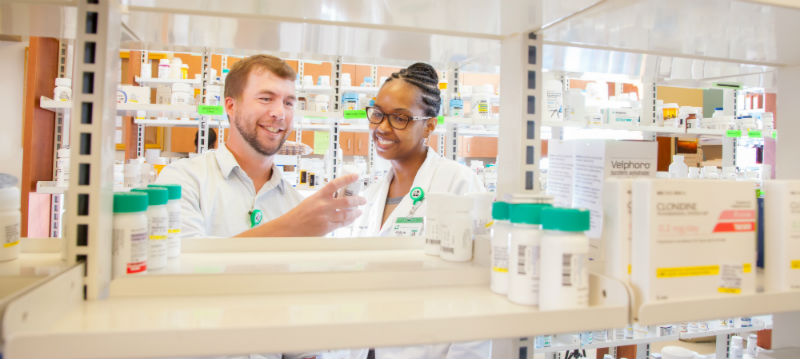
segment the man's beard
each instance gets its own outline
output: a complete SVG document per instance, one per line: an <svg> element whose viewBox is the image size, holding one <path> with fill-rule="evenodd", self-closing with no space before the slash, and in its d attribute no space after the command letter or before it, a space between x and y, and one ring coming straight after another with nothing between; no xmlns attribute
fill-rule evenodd
<svg viewBox="0 0 800 359"><path fill-rule="evenodd" d="M235 126L241 135L244 140L257 152L265 156L272 156L278 152L288 137L283 136L278 146L273 149L267 148L258 141L257 136L257 128L252 131L247 131L244 127L240 122L241 117L237 116L237 121L233 121Z"/></svg>

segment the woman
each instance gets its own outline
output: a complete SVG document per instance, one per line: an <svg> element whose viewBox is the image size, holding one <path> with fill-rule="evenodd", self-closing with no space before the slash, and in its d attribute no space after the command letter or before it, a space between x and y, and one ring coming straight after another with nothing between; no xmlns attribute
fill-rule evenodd
<svg viewBox="0 0 800 359"><path fill-rule="evenodd" d="M368 187L364 194L367 204L356 228L360 236L422 235L421 227L414 232L407 228L399 229L394 225L400 217L425 217L426 202L423 198L416 206L410 196L411 189L420 188L423 193L441 192L455 194L485 191L483 184L472 170L454 161L446 159L427 146L427 139L435 128L441 100L437 73L429 64L415 63L407 68L393 74L382 86L376 98L374 107L367 108L371 139L378 155L391 163L391 169L384 178ZM486 342L475 342L390 348L375 348L376 359L401 358L488 358L490 345Z"/></svg>
<svg viewBox="0 0 800 359"><path fill-rule="evenodd" d="M398 218L411 217L424 217L426 205L424 193L441 192L456 194L485 191L484 186L475 174L467 167L442 157L427 145L427 139L435 129L441 100L436 71L429 64L415 63L407 68L393 74L382 86L375 100L375 106L367 108L371 139L378 155L391 163L391 169L386 176L366 189L364 195L368 203L361 218L356 224L357 233L363 236L380 236L409 235L393 229ZM409 194L412 188L418 187L423 191L423 200L416 207Z"/></svg>

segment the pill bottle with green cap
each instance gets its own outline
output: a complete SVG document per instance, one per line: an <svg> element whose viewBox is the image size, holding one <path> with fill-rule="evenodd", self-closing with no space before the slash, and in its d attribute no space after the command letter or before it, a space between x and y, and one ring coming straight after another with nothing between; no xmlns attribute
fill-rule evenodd
<svg viewBox="0 0 800 359"><path fill-rule="evenodd" d="M148 204L148 194L141 192L120 192L114 193L113 206L112 243L112 277L115 278L127 275L146 272L149 247L149 231L147 214Z"/></svg>
<svg viewBox="0 0 800 359"><path fill-rule="evenodd" d="M165 267L167 263L167 243L169 223L169 216L167 208L168 198L168 190L164 188L157 188L139 188L130 190L133 192L144 192L148 194L148 205L147 214L149 226L148 234L149 234L148 269L153 270Z"/></svg>
<svg viewBox="0 0 800 359"><path fill-rule="evenodd" d="M498 201L492 203L492 208L491 213L492 217L491 234L491 266L490 287L493 292L500 294L507 294L508 288L509 241L510 239L511 224L509 220L509 203Z"/></svg>
<svg viewBox="0 0 800 359"><path fill-rule="evenodd" d="M590 212L585 210L562 208L547 208L542 211L541 218L544 231L541 241L541 266L540 295L539 306L540 310L556 310L582 308L589 307L589 286L588 263L589 241L584 232L590 229Z"/></svg>
<svg viewBox="0 0 800 359"><path fill-rule="evenodd" d="M180 200L181 198L181 186L176 184L158 184L154 185L148 185L149 188L155 187L162 188L166 188L168 191L168 200L167 207L169 219L168 224L167 253L168 258L174 258L179 256L181 252L181 227L182 229Z"/></svg>
<svg viewBox="0 0 800 359"><path fill-rule="evenodd" d="M508 297L510 301L519 304L535 306L539 304L540 280L541 270L540 266L541 238L543 234L541 228L541 212L552 205L541 203L521 203L510 205L510 219L512 226L510 234L509 257Z"/></svg>

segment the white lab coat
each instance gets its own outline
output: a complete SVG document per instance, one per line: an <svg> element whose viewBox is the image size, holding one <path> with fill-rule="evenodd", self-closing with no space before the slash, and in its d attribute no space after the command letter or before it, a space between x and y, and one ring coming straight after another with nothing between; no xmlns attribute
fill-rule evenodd
<svg viewBox="0 0 800 359"><path fill-rule="evenodd" d="M471 192L484 192L485 188L479 178L471 169L456 162L444 158L432 149L428 148L427 156L415 177L411 188L420 187L425 194L435 192L461 195ZM409 217L414 202L406 194L382 226L383 212L391 181L393 177L393 171L389 171L381 180L370 185L362 195L367 199L367 203L362 210L363 214L355 223L355 230L356 236L392 236L391 227L398 217ZM413 215L415 217L424 217L427 203L424 198Z"/></svg>
<svg viewBox="0 0 800 359"><path fill-rule="evenodd" d="M427 156L415 177L411 188L420 187L426 193L447 193L461 195L471 192L484 192L485 188L479 178L471 169L456 162L444 158L432 149L428 148ZM412 215L413 200L406 194L382 226L383 212L393 174L390 170L386 176L366 189L363 195L367 200L362 217L356 222L355 231L358 236L393 236L392 225L398 217L424 217L427 205L424 199ZM436 359L443 358L476 359L489 358L491 350L490 340L470 342L394 347L375 348L376 359Z"/></svg>

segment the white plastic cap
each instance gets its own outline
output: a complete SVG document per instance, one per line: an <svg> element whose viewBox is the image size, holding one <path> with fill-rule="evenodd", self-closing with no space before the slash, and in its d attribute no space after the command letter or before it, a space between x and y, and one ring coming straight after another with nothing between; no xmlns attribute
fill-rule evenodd
<svg viewBox="0 0 800 359"><path fill-rule="evenodd" d="M474 202L472 198L465 196L459 196L447 193L432 193L424 193L424 201L427 201L427 212L435 211L456 212L469 212L472 210Z"/></svg>
<svg viewBox="0 0 800 359"><path fill-rule="evenodd" d="M61 87L71 87L71 79L69 78L56 78L55 81L55 85Z"/></svg>
<svg viewBox="0 0 800 359"><path fill-rule="evenodd" d="M731 346L733 346L742 347L743 343L743 338L740 336L731 336Z"/></svg>
<svg viewBox="0 0 800 359"><path fill-rule="evenodd" d="M164 58L159 60L159 66L165 65L169 65L170 61L169 59Z"/></svg>
<svg viewBox="0 0 800 359"><path fill-rule="evenodd" d="M673 161L679 161L683 162L684 160L684 156L682 155L673 155Z"/></svg>
<svg viewBox="0 0 800 359"><path fill-rule="evenodd" d="M174 83L172 86L172 91L175 92L191 92L191 87L189 84L183 83Z"/></svg>

